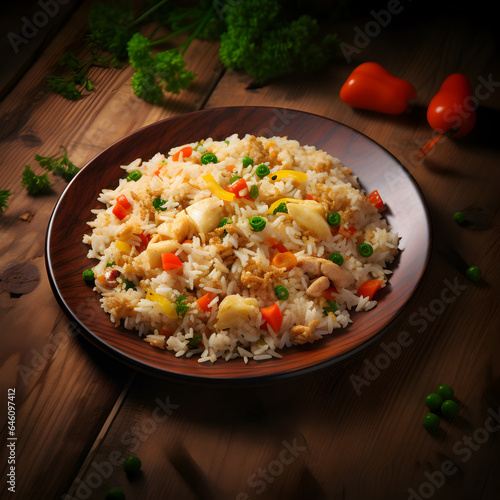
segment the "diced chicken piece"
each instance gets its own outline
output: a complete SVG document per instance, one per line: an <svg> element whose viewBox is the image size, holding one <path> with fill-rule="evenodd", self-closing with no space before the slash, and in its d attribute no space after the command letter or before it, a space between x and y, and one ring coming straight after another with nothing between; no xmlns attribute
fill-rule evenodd
<svg viewBox="0 0 500 500"><path fill-rule="evenodd" d="M321 273L325 276L336 285L340 288L345 288L353 283L354 279L342 270L340 266L328 260L324 259L325 261L321 266Z"/></svg>
<svg viewBox="0 0 500 500"><path fill-rule="evenodd" d="M180 243L174 239L166 240L153 243L150 242L146 250L146 251L151 269L158 268L162 266L161 255L164 253L173 253L180 247Z"/></svg>
<svg viewBox="0 0 500 500"><path fill-rule="evenodd" d="M308 200L300 203L291 203L287 204L288 213L297 224L305 229L307 229L323 241L329 241L332 237L330 227L326 220L324 208L320 203L312 200Z"/></svg>
<svg viewBox="0 0 500 500"><path fill-rule="evenodd" d="M291 328L290 332L290 336L293 344L297 345L301 345L307 343L307 342L312 343L317 340L321 338L321 335L313 333L320 322L319 320L313 320L307 324L309 325L297 325Z"/></svg>
<svg viewBox="0 0 500 500"><path fill-rule="evenodd" d="M344 288L350 285L354 280L346 274L338 265L326 259L315 257L299 257L297 265L305 271L310 277L324 275L337 286L340 288Z"/></svg>
<svg viewBox="0 0 500 500"><path fill-rule="evenodd" d="M321 276L313 281L307 289L306 292L307 295L313 297L321 297L324 291L330 287L330 280L325 276Z"/></svg>
<svg viewBox="0 0 500 500"><path fill-rule="evenodd" d="M207 233L215 229L219 224L223 216L223 201L215 197L211 197L199 201L186 208L186 212L189 218L194 225L202 240L203 243L205 241Z"/></svg>
<svg viewBox="0 0 500 500"><path fill-rule="evenodd" d="M143 339L148 342L153 346L161 349L165 349L166 337L165 335L154 335L152 334Z"/></svg>
<svg viewBox="0 0 500 500"><path fill-rule="evenodd" d="M219 306L216 325L218 329L222 330L233 327L240 327L248 322L249 316L258 314L259 310L257 300L253 298L245 298L238 295L227 295L222 301Z"/></svg>
<svg viewBox="0 0 500 500"><path fill-rule="evenodd" d="M269 204L283 197L280 191L273 183L269 182L265 177L261 182L259 186L259 198L266 201Z"/></svg>
<svg viewBox="0 0 500 500"><path fill-rule="evenodd" d="M161 224L157 227L157 232L161 235L167 237L165 238L176 240L177 242L181 242L185 240L190 233L194 228L192 223L185 210L183 210L176 215L173 222L165 222Z"/></svg>
<svg viewBox="0 0 500 500"><path fill-rule="evenodd" d="M321 265L322 261L326 261L326 259L319 258L315 257L311 257L307 256L308 257L298 257L297 262L298 267L302 268L310 277L314 276L318 277L321 273Z"/></svg>

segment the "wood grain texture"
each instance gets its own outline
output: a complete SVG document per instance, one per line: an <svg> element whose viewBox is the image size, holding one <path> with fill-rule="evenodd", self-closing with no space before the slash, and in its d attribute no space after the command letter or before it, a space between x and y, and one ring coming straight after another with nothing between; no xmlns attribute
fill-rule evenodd
<svg viewBox="0 0 500 500"><path fill-rule="evenodd" d="M426 106L446 75L459 70L467 75L476 90L481 81L500 82L497 29L486 5L447 8L425 1L421 11L412 1L348 63L341 59L323 74L279 79L262 88L247 89L251 79L230 71L214 86L221 73L215 50L206 46L212 62L195 59L206 70L207 89L197 89L192 106L156 108L133 99L121 72L102 72L101 92L84 103L66 103L46 93L40 82L42 75L52 71L61 51L78 45L82 33L78 16L71 20L0 106L2 188L14 191L7 212L0 217L0 270L20 256L38 266L42 279L34 291L17 298L0 292L0 382L2 398L14 384L18 391L18 498L60 498L66 492L73 498L102 498L107 488L120 485L129 498L228 499L409 499L410 489L436 500L496 500L500 486L498 433L482 431L500 406L499 317L498 123L500 96L497 85L482 95L475 132L460 140L442 142L419 163L411 157L432 135L424 117ZM258 105L298 109L338 120L368 135L390 151L411 171L429 204L434 230L434 249L421 285L384 339L343 363L294 380L229 388L159 380L138 373L129 390L130 372L88 343L66 333L67 323L51 294L42 259L45 227L64 183L56 184L54 195L34 201L19 186L20 173L36 152L52 152L61 143L69 146L80 166L127 132L170 115L202 106L208 96L206 107ZM416 85L419 96L405 115L392 117L351 109L338 99L338 90L355 64L372 59ZM437 434L431 436L421 426L425 395L444 382L454 386L461 413L453 422L443 421ZM345 42L353 43L354 29L374 19L368 11L387 8L386 4L366 7L366 16L335 26ZM405 330L412 339L384 369L377 369L385 352ZM131 453L141 457L144 472L134 481L126 478L120 462ZM457 466L440 487L432 487L428 475L440 470L448 459ZM483 270L483 282L474 285L463 277L463 265L478 264ZM462 208L471 222L461 228L450 217ZM18 369L21 364L35 371L26 385ZM5 445L5 406L2 402L0 438ZM297 457L284 452L284 441L293 446L295 440ZM34 214L31 224L17 219L28 211ZM5 478L6 454L2 449L0 470ZM117 128L95 145L114 122ZM1 482L0 497L7 496L6 483ZM99 120L99 134L94 135L94 121ZM474 448L464 445L469 436Z"/></svg>

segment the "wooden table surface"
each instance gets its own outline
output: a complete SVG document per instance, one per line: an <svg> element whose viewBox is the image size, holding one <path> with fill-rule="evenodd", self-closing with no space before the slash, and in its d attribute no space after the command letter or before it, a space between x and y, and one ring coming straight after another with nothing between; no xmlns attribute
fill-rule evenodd
<svg viewBox="0 0 500 500"><path fill-rule="evenodd" d="M444 499L495 499L500 489L500 372L498 231L500 71L497 29L487 8L449 10L398 2L399 10L384 27L374 24L369 5L356 17L340 21L333 29L356 50L349 62L342 55L321 74L282 78L256 89L247 75L224 70L218 58L218 42L195 41L186 53L189 67L198 75L192 87L157 107L135 97L130 86L132 69L92 69L97 91L76 103L49 92L44 77L55 70L59 56L66 50L82 51L89 1L72 5L52 18L50 31L41 29L16 58L7 50L0 109L0 189L12 190L8 209L0 218L0 265L1 499L101 499L109 488L120 487L129 499ZM201 109L237 105L277 106L319 114L355 128L388 149L410 171L423 192L433 221L433 250L420 287L384 337L342 364L283 381L249 386L226 387L155 378L133 371L73 334L50 289L44 262L45 235L50 215L66 183L55 180L53 194L34 198L19 184L25 164L35 165L34 154L49 155L65 144L73 162L80 166L123 135L163 118ZM415 85L419 96L404 115L392 116L352 109L339 99L339 89L356 64L372 59ZM478 105L478 125L467 138L442 140L425 158L416 161L415 153L433 134L425 119L425 108L447 75L460 71L470 79ZM425 396L443 382L452 385L461 409L454 421L442 421L438 432L431 434L422 427ZM129 481L120 464L133 453L143 461L142 475ZM480 266L484 277L475 284L465 278L463 264ZM460 227L451 217L456 210L464 210L471 223ZM21 11L10 16L10 30L20 30ZM9 389L15 389L14 410L8 413ZM15 424L15 440L10 440L8 422ZM355 36L366 30L373 35L363 41ZM6 477L14 470L15 493ZM404 345L397 345L402 331L409 334Z"/></svg>

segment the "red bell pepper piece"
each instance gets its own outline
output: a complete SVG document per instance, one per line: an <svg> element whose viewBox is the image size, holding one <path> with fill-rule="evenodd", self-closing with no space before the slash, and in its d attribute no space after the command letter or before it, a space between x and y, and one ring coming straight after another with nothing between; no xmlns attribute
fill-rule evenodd
<svg viewBox="0 0 500 500"><path fill-rule="evenodd" d="M117 204L113 207L112 212L119 220L123 220L129 213L123 206L123 205L119 203L115 203Z"/></svg>
<svg viewBox="0 0 500 500"><path fill-rule="evenodd" d="M173 162L174 161L178 161L181 153L182 153L183 158L185 158L190 157L193 151L192 147L188 146L186 146L172 155Z"/></svg>
<svg viewBox="0 0 500 500"><path fill-rule="evenodd" d="M453 132L452 137L461 137L466 135L471 132L475 125L476 121L476 116L475 107L472 101L473 90L471 85L465 76L459 73L453 73L444 80L439 90L430 102L427 111L427 119L430 126L438 133L443 134L449 131Z"/></svg>
<svg viewBox="0 0 500 500"><path fill-rule="evenodd" d="M126 210L129 210L131 208L131 204L126 196L122 194L123 195L119 195L116 199L116 203L118 203L122 205Z"/></svg>
<svg viewBox="0 0 500 500"><path fill-rule="evenodd" d="M344 225L340 225L338 230L338 234L340 234L346 238L351 238L353 234L355 234L357 231L358 230L354 227L353 226L347 227Z"/></svg>
<svg viewBox="0 0 500 500"><path fill-rule="evenodd" d="M409 82L393 75L379 64L372 62L366 62L355 68L342 87L340 91L340 96L341 100L352 107L365 109L393 115L404 113L408 106L408 99L413 99L417 97L416 91L413 85Z"/></svg>
<svg viewBox="0 0 500 500"><path fill-rule="evenodd" d="M144 234L144 231L141 232L141 233L137 235L141 239L141 243L138 247L138 252L140 253L146 249L148 245L150 240L151 240L151 236L149 234L147 235Z"/></svg>
<svg viewBox="0 0 500 500"><path fill-rule="evenodd" d="M370 300L373 300L374 295L381 287L383 283L383 280L369 280L360 286L356 295L360 297L369 297Z"/></svg>
<svg viewBox="0 0 500 500"><path fill-rule="evenodd" d="M331 286L326 290L324 291L322 296L328 300L332 300L333 302L335 299L335 295L339 294L338 293L337 289L333 286Z"/></svg>
<svg viewBox="0 0 500 500"><path fill-rule="evenodd" d="M205 312L209 312L211 309L209 305L217 295L213 292L207 292L207 293L198 299L197 298L197 303L200 308Z"/></svg>
<svg viewBox="0 0 500 500"><path fill-rule="evenodd" d="M265 324L260 327L264 329L268 324L276 334L281 327L283 321L283 317L280 309L277 303L273 305L260 310L263 320L265 320Z"/></svg>
<svg viewBox="0 0 500 500"><path fill-rule="evenodd" d="M381 210L384 206L384 203L378 191L379 190L375 190L366 196L367 200L377 208L377 210Z"/></svg>
<svg viewBox="0 0 500 500"><path fill-rule="evenodd" d="M174 269L182 268L183 264L179 257L173 253L167 253L167 252L161 254L162 266L162 268L166 271Z"/></svg>
<svg viewBox="0 0 500 500"><path fill-rule="evenodd" d="M226 189L230 192L234 194L235 194L236 198L244 198L252 201L254 200L248 193L245 195L241 195L240 192L246 189L248 189L248 186L246 180L242 178L241 178L236 181L228 186Z"/></svg>
<svg viewBox="0 0 500 500"><path fill-rule="evenodd" d="M264 244L271 247L272 248L277 250L281 253L284 253L288 251L287 247L282 243L277 240L276 238L270 237L265 240L264 239Z"/></svg>

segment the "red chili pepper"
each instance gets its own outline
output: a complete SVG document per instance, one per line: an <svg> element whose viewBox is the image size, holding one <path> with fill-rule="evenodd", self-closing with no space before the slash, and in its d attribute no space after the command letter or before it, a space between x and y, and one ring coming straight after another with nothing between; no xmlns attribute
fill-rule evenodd
<svg viewBox="0 0 500 500"><path fill-rule="evenodd" d="M340 96L341 100L352 107L365 109L393 115L402 113L407 109L408 103L408 99L413 99L417 97L416 91L413 85L409 82L393 75L379 64L372 62L366 62L355 68L342 87L340 91Z"/></svg>
<svg viewBox="0 0 500 500"><path fill-rule="evenodd" d="M375 190L366 196L367 200L377 208L377 210L381 210L384 206L384 203L378 191L379 190Z"/></svg>
<svg viewBox="0 0 500 500"><path fill-rule="evenodd" d="M472 86L464 75L460 73L453 73L444 80L439 90L430 102L427 111L427 119L430 126L438 133L443 134L450 131L453 137L462 137L471 132L475 125L476 121L476 114L474 105L471 98L473 94Z"/></svg>

